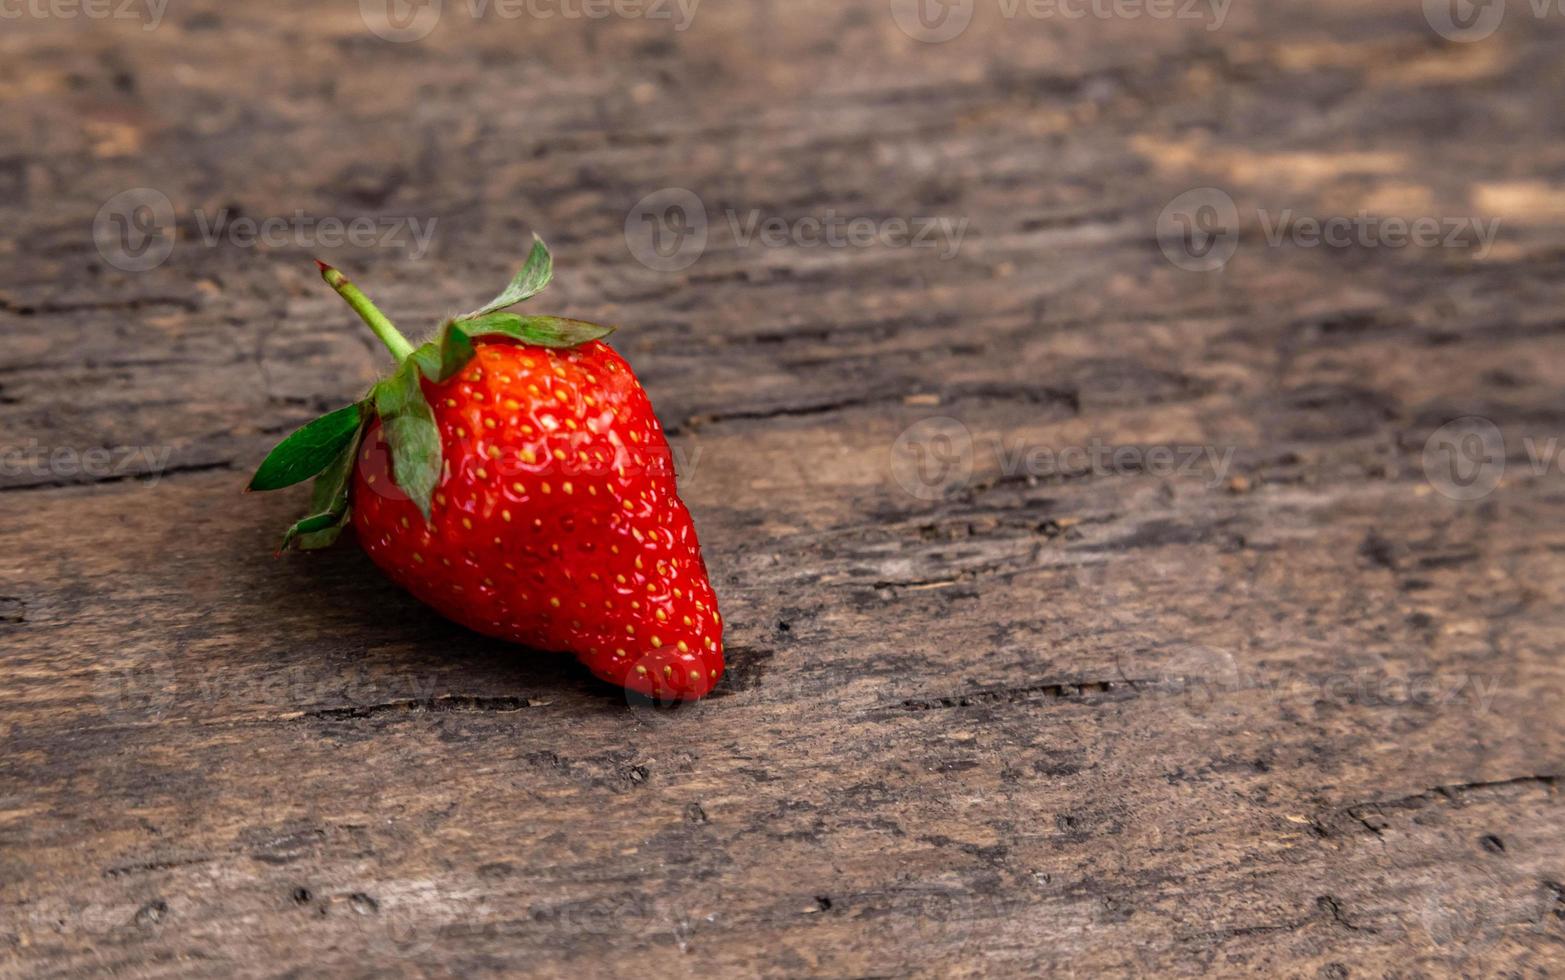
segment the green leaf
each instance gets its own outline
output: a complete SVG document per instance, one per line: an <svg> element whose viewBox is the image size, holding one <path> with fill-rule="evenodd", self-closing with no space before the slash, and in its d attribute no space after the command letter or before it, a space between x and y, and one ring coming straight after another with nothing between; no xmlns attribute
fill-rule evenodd
<svg viewBox="0 0 1565 980"><path fill-rule="evenodd" d="M477 319L462 322L461 327L468 336L501 335L515 338L534 345L557 348L567 348L605 337L614 332L615 327L577 320L550 316L523 316L512 313L491 313Z"/></svg>
<svg viewBox="0 0 1565 980"><path fill-rule="evenodd" d="M458 321L448 321L442 326L438 339L427 343L414 350L410 356L417 364L421 373L432 382L442 383L460 372L474 356L475 351L469 337Z"/></svg>
<svg viewBox="0 0 1565 980"><path fill-rule="evenodd" d="M419 377L421 372L419 351L403 362L393 374L377 383L372 389L370 395L375 411L382 421L411 410L416 405L425 402Z"/></svg>
<svg viewBox="0 0 1565 980"><path fill-rule="evenodd" d="M432 494L441 474L441 449L438 431L432 413L426 403L420 412L411 412L383 420L383 430L391 449L394 482L405 491L427 520L430 515Z"/></svg>
<svg viewBox="0 0 1565 980"><path fill-rule="evenodd" d="M446 379L441 376L442 370L442 360L439 345L432 340L420 346L409 355L409 359L416 364L420 372L432 381L438 382Z"/></svg>
<svg viewBox="0 0 1565 980"><path fill-rule="evenodd" d="M291 544L303 551L326 547L335 541L346 521L349 509L349 489L364 429L362 423L333 462L318 476L312 489L309 516L296 523L286 531L280 549L287 549Z"/></svg>
<svg viewBox="0 0 1565 980"><path fill-rule="evenodd" d="M285 551L291 544L302 550L313 550L324 547L334 542L341 530L344 514L330 513L319 513L298 521L285 532L280 548Z"/></svg>
<svg viewBox="0 0 1565 980"><path fill-rule="evenodd" d="M472 359L476 353L471 337L464 324L453 321L446 324L441 341L441 382L459 373Z"/></svg>
<svg viewBox="0 0 1565 980"><path fill-rule="evenodd" d="M542 291L552 279L552 257L541 239L535 233L533 247L523 267L515 276L505 290L488 303L459 319L465 320L477 318L523 301Z"/></svg>
<svg viewBox="0 0 1565 980"><path fill-rule="evenodd" d="M414 354L427 359L420 364L424 374L437 383L443 382L459 373L471 360L476 352L462 322L453 320L445 323L441 329L438 341L427 344Z"/></svg>
<svg viewBox="0 0 1565 980"><path fill-rule="evenodd" d="M303 551L321 550L333 545L349 522L349 512L345 511L342 515L339 515L331 525L319 531L298 534L293 540L294 547L298 550Z"/></svg>
<svg viewBox="0 0 1565 980"><path fill-rule="evenodd" d="M421 368L415 357L409 357L393 376L377 384L372 392L376 411L381 420L383 433L390 448L393 480L413 501L428 520L431 498L442 472L442 451L439 433L432 410L423 393L420 380Z"/></svg>
<svg viewBox="0 0 1565 980"><path fill-rule="evenodd" d="M344 444L354 436L362 421L361 404L354 404L320 417L293 432L271 451L253 477L248 489L258 491L269 491L296 484L322 471L335 460Z"/></svg>

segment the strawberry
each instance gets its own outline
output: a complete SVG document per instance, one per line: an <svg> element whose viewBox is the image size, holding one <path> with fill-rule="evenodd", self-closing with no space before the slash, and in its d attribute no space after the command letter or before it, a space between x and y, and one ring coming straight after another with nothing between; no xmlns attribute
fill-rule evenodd
<svg viewBox="0 0 1565 980"><path fill-rule="evenodd" d="M710 691L723 671L721 620L690 515L678 496L670 451L646 393L625 360L601 340L613 329L575 320L500 312L540 291L553 275L549 251L537 240L523 269L497 298L472 313L446 321L434 341L415 349L343 274L321 263L322 274L380 337L400 364L361 401L305 425L273 449L250 484L250 490L276 489L316 476L311 515L287 530L283 547L324 548L350 520L362 547L387 576L440 613L478 632L541 649L573 653L596 677L661 701L699 698Z"/></svg>

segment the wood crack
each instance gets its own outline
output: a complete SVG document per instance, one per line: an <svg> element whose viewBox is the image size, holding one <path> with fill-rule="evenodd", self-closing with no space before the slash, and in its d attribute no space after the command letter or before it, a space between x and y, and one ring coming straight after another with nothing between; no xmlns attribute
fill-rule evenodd
<svg viewBox="0 0 1565 980"><path fill-rule="evenodd" d="M438 697L417 699L402 699L374 704L310 710L304 713L303 717L322 719L362 719L385 714L406 713L421 711L435 713L488 713L493 712L506 713L519 711L533 706L533 702L523 697L507 696L443 695Z"/></svg>
<svg viewBox="0 0 1565 980"><path fill-rule="evenodd" d="M815 403L784 405L763 409L743 410L690 416L682 423L667 430L667 435L676 435L686 431L696 431L706 426L733 421L799 417L826 414L839 410L866 406L898 399L901 395L894 394L833 399Z"/></svg>
<svg viewBox="0 0 1565 980"><path fill-rule="evenodd" d="M1130 698L1155 682L1139 679L1093 680L1073 682L1050 682L1024 686L981 689L959 694L905 699L888 707L895 710L915 712L990 705L1061 701L1096 703Z"/></svg>
<svg viewBox="0 0 1565 980"><path fill-rule="evenodd" d="M1559 778L1557 774L1522 775L1505 780L1469 782L1437 786L1428 790L1383 801L1352 802L1339 807L1335 812L1361 826L1377 837L1383 837L1386 824L1377 820L1377 815L1388 810L1418 809L1429 803L1436 802L1452 803L1471 793L1503 787L1537 785L1553 790Z"/></svg>
<svg viewBox="0 0 1565 980"><path fill-rule="evenodd" d="M111 867L104 870L103 874L105 878L112 879L209 863L216 859L208 854L184 858L174 858L145 861Z"/></svg>
<svg viewBox="0 0 1565 980"><path fill-rule="evenodd" d="M149 296L115 300L69 302L45 301L34 303L18 302L0 295L0 311L22 316L46 315L90 311L138 310L156 306L172 306L187 312L196 312L200 306L189 298L174 296Z"/></svg>
<svg viewBox="0 0 1565 980"><path fill-rule="evenodd" d="M215 471L236 469L236 460L222 459L212 461L173 465L157 470L139 470L87 478L73 479L57 477L28 482L0 485L0 493L53 490L68 488L93 487L137 480L163 480L171 477Z"/></svg>
<svg viewBox="0 0 1565 980"><path fill-rule="evenodd" d="M1293 932L1324 922L1328 922L1352 932L1375 935L1379 930L1355 923L1344 913L1340 902L1335 896L1323 895L1315 899L1316 913L1285 922L1239 926L1190 934L1180 937L1180 941L1188 943L1221 943L1230 939Z"/></svg>

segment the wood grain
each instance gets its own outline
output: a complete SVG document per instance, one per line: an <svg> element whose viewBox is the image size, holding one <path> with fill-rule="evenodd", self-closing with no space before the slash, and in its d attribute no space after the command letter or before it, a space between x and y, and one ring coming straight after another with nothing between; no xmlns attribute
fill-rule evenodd
<svg viewBox="0 0 1565 980"><path fill-rule="evenodd" d="M0 973L9 976L770 976L1037 975L1544 976L1565 968L1565 670L1565 471L1533 459L1565 431L1565 19L1514 8L1492 38L1447 42L1410 2L1235 3L1223 19L1004 17L989 3L952 42L913 42L882 3L702 3L685 31L642 18L475 18L453 3L428 39L392 44L371 34L352 3L227 5L174 4L159 21L23 16L0 33L0 448ZM640 373L672 438L727 622L732 669L714 698L673 712L628 703L568 661L477 638L419 607L384 581L349 540L328 554L270 557L303 492L239 497L246 476L281 433L361 392L386 361L313 272L315 254L350 272L402 323L432 323L493 293L535 231L556 251L547 311L624 325L613 341ZM1282 214L1501 220L1492 249L1270 245L1267 229ZM734 224L759 217L965 220L956 250L743 244ZM1155 229L1165 204L1194 187L1219 187L1237 203L1240 246L1220 272L1189 272L1166 260ZM434 221L430 249L322 244L311 231L265 247L203 232L223 209L231 216ZM98 209L131 187L167 195L180 229L170 259L143 273L117 269L93 243ZM636 260L624 229L639 200L666 186L693 191L708 214L707 248L688 268L660 273ZM1505 479L1481 500L1452 500L1426 467L1425 443L1463 415L1488 418L1505 437ZM908 492L909 452L937 450L934 417L964 426L973 465L931 493ZM1168 473L1151 449L1201 453Z"/></svg>

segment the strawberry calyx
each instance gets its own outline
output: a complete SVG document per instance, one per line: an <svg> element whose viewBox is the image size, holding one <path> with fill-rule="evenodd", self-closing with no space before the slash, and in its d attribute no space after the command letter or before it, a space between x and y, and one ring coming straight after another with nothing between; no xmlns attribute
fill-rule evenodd
<svg viewBox="0 0 1565 980"><path fill-rule="evenodd" d="M267 455L246 489L252 491L276 490L315 477L308 515L287 529L280 548L317 549L335 542L350 513L349 487L360 444L371 418L378 418L391 453L392 478L428 520L432 496L443 470L441 441L434 412L423 391L423 380L441 384L460 372L475 355L475 340L500 336L543 347L568 348L608 336L614 327L554 316L526 316L504 310L541 292L552 279L552 256L537 235L525 264L501 293L474 311L444 321L433 339L415 348L346 275L316 259L324 280L354 309L398 361L396 370L376 383L361 400L313 420L290 434Z"/></svg>

